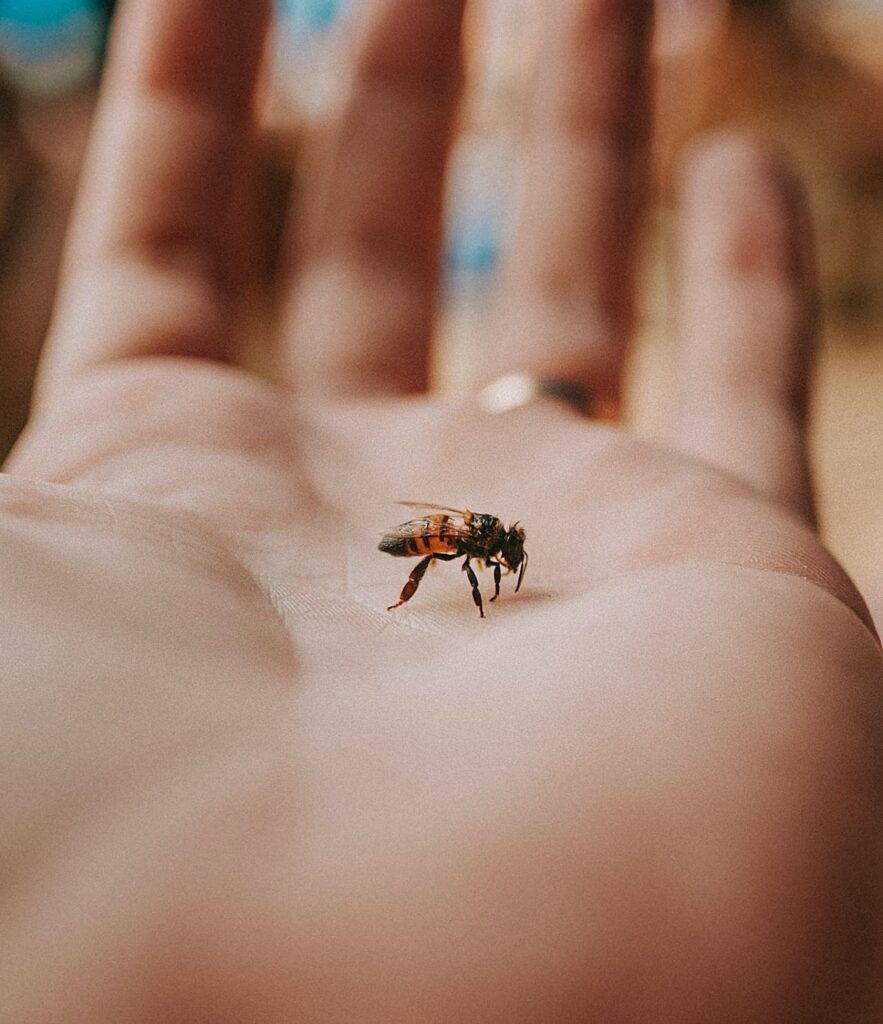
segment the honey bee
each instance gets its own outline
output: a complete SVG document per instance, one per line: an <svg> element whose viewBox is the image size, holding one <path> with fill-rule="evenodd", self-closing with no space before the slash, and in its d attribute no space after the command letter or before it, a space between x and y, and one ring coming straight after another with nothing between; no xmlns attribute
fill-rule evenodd
<svg viewBox="0 0 883 1024"><path fill-rule="evenodd" d="M407 602L416 592L423 577L431 562L464 558L462 569L466 574L472 589L472 596L482 618L485 613L476 575L470 563L474 559L493 569L495 589L491 602L499 596L502 568L509 573L519 572L515 592L519 590L525 573L528 557L524 549L525 531L517 522L507 529L499 518L494 516L429 504L400 502L404 506L423 512L422 516L395 527L385 534L379 544L379 550L398 557L425 556L411 572L398 601L387 609L392 610Z"/></svg>

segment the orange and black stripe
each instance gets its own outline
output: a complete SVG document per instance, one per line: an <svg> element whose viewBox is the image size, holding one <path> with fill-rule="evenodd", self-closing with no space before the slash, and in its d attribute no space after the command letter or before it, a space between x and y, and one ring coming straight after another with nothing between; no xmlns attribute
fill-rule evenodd
<svg viewBox="0 0 883 1024"><path fill-rule="evenodd" d="M438 535L423 535L412 537L409 541L412 555L424 555L442 553L456 553L458 547L447 538L440 534Z"/></svg>
<svg viewBox="0 0 883 1024"><path fill-rule="evenodd" d="M403 524L394 531L384 536L379 545L380 550L392 555L402 557L413 557L437 554L459 554L458 530L449 524L450 516L441 514Z"/></svg>

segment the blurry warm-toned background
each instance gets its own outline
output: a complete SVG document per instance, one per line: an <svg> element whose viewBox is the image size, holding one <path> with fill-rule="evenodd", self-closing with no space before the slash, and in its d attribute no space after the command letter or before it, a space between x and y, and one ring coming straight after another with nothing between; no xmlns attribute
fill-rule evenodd
<svg viewBox="0 0 883 1024"><path fill-rule="evenodd" d="M822 522L826 540L863 588L883 582L883 0L658 0L656 55L659 73L655 154L658 202L648 218L641 329L632 361L630 415L638 430L651 435L665 422L670 402L669 382L676 341L672 295L677 168L681 153L698 134L730 125L762 133L792 153L808 186L817 231L825 320L813 429ZM48 324L60 249L90 121L111 0L0 0L0 454L8 450L24 422L36 360ZM470 386L473 368L481 360L482 332L518 186L515 156L545 0L474 0L467 32L469 77L460 138L452 155L439 329L438 386L455 390ZM278 0L279 19L270 52L265 115L277 141L267 148L266 187L268 218L281 209L285 190L299 178L297 155L339 97L353 11L359 0ZM265 261L269 289L274 258L268 251ZM268 247L280 236L268 229Z"/></svg>

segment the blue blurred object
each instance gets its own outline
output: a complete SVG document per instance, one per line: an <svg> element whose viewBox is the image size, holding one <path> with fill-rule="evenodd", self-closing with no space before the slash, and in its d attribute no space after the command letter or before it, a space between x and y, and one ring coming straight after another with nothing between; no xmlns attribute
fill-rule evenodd
<svg viewBox="0 0 883 1024"><path fill-rule="evenodd" d="M436 372L437 380L443 389L455 392L471 387L483 359L502 256L508 245L512 224L512 211L517 189L515 149L518 140L501 134L470 133L460 137L454 145L449 162L445 209L442 287L440 294L440 341Z"/></svg>
<svg viewBox="0 0 883 1024"><path fill-rule="evenodd" d="M454 299L458 290L464 289L475 297L475 289L482 290L489 287L498 269L501 253L506 244L513 198L515 155L512 139L469 135L460 138L452 151L449 167L445 233L444 258L447 281L446 293Z"/></svg>
<svg viewBox="0 0 883 1024"><path fill-rule="evenodd" d="M347 0L277 0L278 15L285 25L286 30L298 37L308 37L328 29L339 19Z"/></svg>
<svg viewBox="0 0 883 1024"><path fill-rule="evenodd" d="M5 77L23 93L49 96L58 95L79 89L95 79L101 63L107 22L106 4L98 0L0 0L0 66Z"/></svg>
<svg viewBox="0 0 883 1024"><path fill-rule="evenodd" d="M458 211L459 217L451 218L450 233L447 240L445 265L453 272L479 275L493 271L498 263L501 228L499 212L493 209L484 211Z"/></svg>
<svg viewBox="0 0 883 1024"><path fill-rule="evenodd" d="M352 0L276 0L276 28L273 51L273 78L278 88L298 114L308 120L322 116L332 104L343 81L341 73L346 17L354 6Z"/></svg>
<svg viewBox="0 0 883 1024"><path fill-rule="evenodd" d="M85 10L97 10L99 5L89 0L0 0L0 21L14 23L20 26L31 26L39 28L53 27L62 21Z"/></svg>

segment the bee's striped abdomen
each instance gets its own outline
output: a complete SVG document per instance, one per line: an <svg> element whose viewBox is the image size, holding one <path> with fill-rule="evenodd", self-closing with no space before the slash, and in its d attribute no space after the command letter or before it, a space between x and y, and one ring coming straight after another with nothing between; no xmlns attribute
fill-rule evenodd
<svg viewBox="0 0 883 1024"><path fill-rule="evenodd" d="M412 544L415 549L413 553L416 555L426 555L432 553L456 553L458 549L456 543L446 538L439 536L432 535L430 536L420 536L412 539Z"/></svg>
<svg viewBox="0 0 883 1024"><path fill-rule="evenodd" d="M425 519L413 520L398 527L384 536L379 545L379 550L400 557L409 557L426 556L432 554L445 554L458 553L459 549L456 530L447 528L448 516L440 515Z"/></svg>

